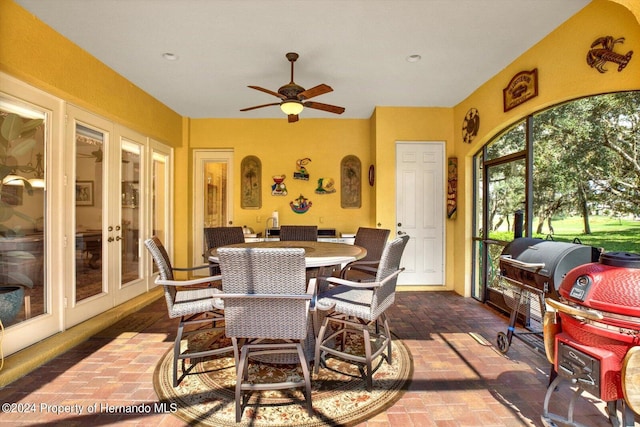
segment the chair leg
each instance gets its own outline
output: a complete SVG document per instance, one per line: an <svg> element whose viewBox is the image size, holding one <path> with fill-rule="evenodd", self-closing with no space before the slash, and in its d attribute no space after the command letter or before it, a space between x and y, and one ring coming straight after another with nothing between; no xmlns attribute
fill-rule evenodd
<svg viewBox="0 0 640 427"><path fill-rule="evenodd" d="M243 403L242 399L243 395L242 390L242 385L244 381L246 373L248 361L248 350L246 347L241 350L240 360L237 366L236 386L235 390L236 412L236 423L239 423L241 421L243 409Z"/></svg>
<svg viewBox="0 0 640 427"><path fill-rule="evenodd" d="M391 334L388 319L385 313L382 313L381 317L383 322L383 326L385 331L385 335L387 342L387 352L388 356L387 361L389 365L392 365L392 351Z"/></svg>
<svg viewBox="0 0 640 427"><path fill-rule="evenodd" d="M316 341L314 359L314 367L313 371L315 375L319 373L320 361L321 347L323 343L324 336L328 325L329 318L327 315L324 319L320 328Z"/></svg>
<svg viewBox="0 0 640 427"><path fill-rule="evenodd" d="M231 337L234 355L234 360L236 368L236 370L239 365L239 354L238 339L235 337Z"/></svg>
<svg viewBox="0 0 640 427"><path fill-rule="evenodd" d="M304 351L302 344L298 343L296 346L297 351L303 373L303 375L305 382L305 396L307 405L307 409L309 417L313 417L313 413L311 397L311 382L309 370L308 362L305 356Z"/></svg>
<svg viewBox="0 0 640 427"><path fill-rule="evenodd" d="M181 350L181 342L184 330L184 321L183 323L184 318L182 317L179 324L176 337L174 344L174 349L173 372L173 387L178 387L178 360L180 360Z"/></svg>
<svg viewBox="0 0 640 427"><path fill-rule="evenodd" d="M365 375L366 379L366 387L369 392L372 390L372 352L371 347L370 334L368 329L366 326L362 329L363 333L366 364L366 371Z"/></svg>

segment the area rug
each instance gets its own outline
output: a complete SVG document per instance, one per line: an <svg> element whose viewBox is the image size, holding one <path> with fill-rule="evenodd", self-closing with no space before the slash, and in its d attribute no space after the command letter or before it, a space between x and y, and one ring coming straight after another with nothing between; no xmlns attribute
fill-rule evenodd
<svg viewBox="0 0 640 427"><path fill-rule="evenodd" d="M352 365L329 357L326 362L327 366L321 368L318 375L312 376L312 402L315 416L309 418L305 405L304 395L301 389L260 392L253 393L244 409L241 423L235 423L235 369L232 355L206 359L197 363L176 388L172 387L172 375L173 351L168 351L159 362L154 372L154 387L160 401L175 404L178 409L174 414L191 425L210 426L279 426L283 427L300 426L308 427L325 426L352 426L370 418L387 409L401 397L413 371L413 364L410 352L400 340L392 340L392 366L383 361L374 375L372 391L367 393L364 380L359 377L358 369ZM302 377L301 370L294 365L262 364L250 369L250 378L257 382L266 379L272 381L284 378L295 380ZM204 343L211 342L211 336L202 335L188 344L193 348L201 348ZM347 345L352 351L361 352L361 346L348 341Z"/></svg>

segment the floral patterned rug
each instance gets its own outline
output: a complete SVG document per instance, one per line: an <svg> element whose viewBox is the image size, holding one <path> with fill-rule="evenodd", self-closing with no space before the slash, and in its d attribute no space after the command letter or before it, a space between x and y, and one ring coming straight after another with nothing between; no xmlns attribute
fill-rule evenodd
<svg viewBox="0 0 640 427"><path fill-rule="evenodd" d="M318 375L312 376L312 400L314 416L308 417L302 388L298 389L254 392L244 410L241 423L235 424L235 370L232 354L202 360L183 378L178 387L172 387L172 371L173 353L171 349L159 362L154 373L154 388L161 401L175 403L179 409L174 414L191 425L212 426L297 426L352 426L372 417L388 408L400 398L404 391L405 385L412 376L413 365L410 353L400 340L392 340L392 366L385 362L381 363L373 378L373 388L371 392L366 392L364 380L360 378L357 367L333 358L327 358L325 367L321 367ZM291 380L303 377L300 368L294 365L250 364L250 379L256 382L267 380L276 381L287 377ZM201 348L214 340L211 333L197 334L186 346ZM360 352L362 345L346 340L349 351Z"/></svg>

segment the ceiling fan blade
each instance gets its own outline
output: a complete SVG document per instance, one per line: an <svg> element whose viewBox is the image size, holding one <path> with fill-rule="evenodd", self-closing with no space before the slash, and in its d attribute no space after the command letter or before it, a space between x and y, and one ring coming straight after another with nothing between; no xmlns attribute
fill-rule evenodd
<svg viewBox="0 0 640 427"><path fill-rule="evenodd" d="M299 119L299 117L300 116L291 114L292 115L288 115L288 122L291 123L297 122Z"/></svg>
<svg viewBox="0 0 640 427"><path fill-rule="evenodd" d="M345 108L343 107L336 106L322 103L314 102L306 102L302 104L306 107L325 111L337 114L342 114L345 110Z"/></svg>
<svg viewBox="0 0 640 427"><path fill-rule="evenodd" d="M327 93L334 91L331 87L325 84L321 84L306 90L298 94L298 99L302 100L307 99Z"/></svg>
<svg viewBox="0 0 640 427"><path fill-rule="evenodd" d="M248 111L252 110L269 106L280 105L279 101L275 103L272 103L255 106L242 109L239 111Z"/></svg>
<svg viewBox="0 0 640 427"><path fill-rule="evenodd" d="M270 94L279 98L283 99L283 100L287 98L285 96L273 91L257 86L255 86L249 85L248 87L256 90L261 91L265 93Z"/></svg>

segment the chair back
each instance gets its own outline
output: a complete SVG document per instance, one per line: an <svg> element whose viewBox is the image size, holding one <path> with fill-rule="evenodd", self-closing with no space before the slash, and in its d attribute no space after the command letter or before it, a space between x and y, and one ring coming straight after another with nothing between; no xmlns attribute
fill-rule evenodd
<svg viewBox="0 0 640 427"><path fill-rule="evenodd" d="M403 252L409 240L409 236L405 234L387 243L382 254L378 268L375 281L380 282L400 269L400 264ZM374 292L371 309L376 315L382 312L395 301L395 292L398 275L389 280Z"/></svg>
<svg viewBox="0 0 640 427"><path fill-rule="evenodd" d="M282 241L317 241L317 234L318 236L317 226L308 226L288 225L284 225L280 227L280 232L279 239Z"/></svg>
<svg viewBox="0 0 640 427"><path fill-rule="evenodd" d="M208 227L204 228L204 235L207 249L217 248L222 246L239 243L245 243L243 228L238 226L234 226L232 227Z"/></svg>
<svg viewBox="0 0 640 427"><path fill-rule="evenodd" d="M363 247L367 250L367 255L359 261L379 261L389 237L390 231L389 229L383 229L360 227L356 232L354 244Z"/></svg>
<svg viewBox="0 0 640 427"><path fill-rule="evenodd" d="M301 248L218 248L219 263L222 273L222 294L242 294L224 299L225 311L225 324L227 336L241 338L304 339L307 333L307 324L310 301L306 293L305 250Z"/></svg>
<svg viewBox="0 0 640 427"><path fill-rule="evenodd" d="M231 227L204 227L204 236L208 252L210 249L233 244L245 242L243 228L238 226ZM220 273L219 265L215 263L210 263L210 275L219 275ZM204 256L205 260L209 257L207 252Z"/></svg>
<svg viewBox="0 0 640 427"><path fill-rule="evenodd" d="M173 272L173 268L167 252L159 238L154 236L145 240L144 243L151 255L158 269L160 278L164 280L174 280ZM172 308L175 300L176 290L174 286L169 286L163 285L166 302L170 313Z"/></svg>

